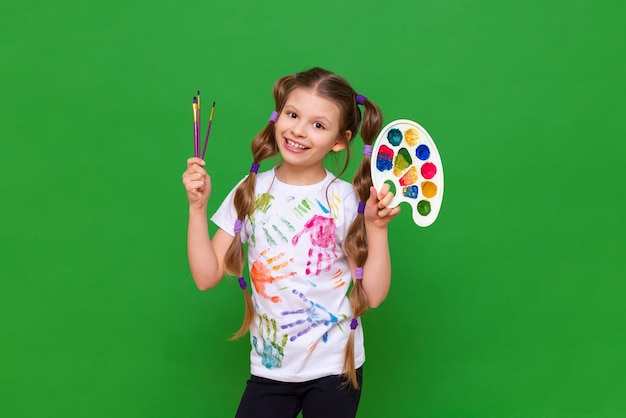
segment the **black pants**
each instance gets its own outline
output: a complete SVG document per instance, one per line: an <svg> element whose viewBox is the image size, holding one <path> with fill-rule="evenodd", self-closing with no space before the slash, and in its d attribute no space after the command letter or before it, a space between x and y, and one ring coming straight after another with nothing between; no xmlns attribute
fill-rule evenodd
<svg viewBox="0 0 626 418"><path fill-rule="evenodd" d="M362 368L358 368L357 375L360 389L356 389L339 376L331 376L300 383L288 383L252 376L248 381L235 418L296 418L301 410L304 418L355 418L361 394L362 374Z"/></svg>

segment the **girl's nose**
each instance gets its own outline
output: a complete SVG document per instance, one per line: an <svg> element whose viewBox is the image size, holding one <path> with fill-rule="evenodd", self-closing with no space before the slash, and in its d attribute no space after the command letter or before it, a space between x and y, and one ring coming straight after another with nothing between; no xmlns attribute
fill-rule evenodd
<svg viewBox="0 0 626 418"><path fill-rule="evenodd" d="M306 127L304 122L299 120L292 126L292 131L295 137L296 136L301 137L305 135L306 135Z"/></svg>

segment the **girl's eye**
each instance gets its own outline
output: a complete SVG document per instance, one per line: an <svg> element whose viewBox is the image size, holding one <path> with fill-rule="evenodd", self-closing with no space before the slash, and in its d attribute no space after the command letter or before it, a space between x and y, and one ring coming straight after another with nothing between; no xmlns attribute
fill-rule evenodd
<svg viewBox="0 0 626 418"><path fill-rule="evenodd" d="M321 123L317 122L315 124L314 122L314 127L318 129L324 129L324 127Z"/></svg>
<svg viewBox="0 0 626 418"><path fill-rule="evenodd" d="M290 118L295 118L298 116L294 113L296 112L289 112L287 113Z"/></svg>

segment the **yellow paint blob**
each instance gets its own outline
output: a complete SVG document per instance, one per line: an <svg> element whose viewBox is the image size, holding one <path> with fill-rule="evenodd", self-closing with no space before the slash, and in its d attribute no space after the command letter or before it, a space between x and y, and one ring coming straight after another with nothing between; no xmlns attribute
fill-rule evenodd
<svg viewBox="0 0 626 418"><path fill-rule="evenodd" d="M426 181L421 184L422 192L422 193L426 198L430 198L434 197L437 193L437 186L432 182Z"/></svg>
<svg viewBox="0 0 626 418"><path fill-rule="evenodd" d="M410 128L405 133L405 140L409 146L414 146L418 143L419 139L419 133L416 129Z"/></svg>

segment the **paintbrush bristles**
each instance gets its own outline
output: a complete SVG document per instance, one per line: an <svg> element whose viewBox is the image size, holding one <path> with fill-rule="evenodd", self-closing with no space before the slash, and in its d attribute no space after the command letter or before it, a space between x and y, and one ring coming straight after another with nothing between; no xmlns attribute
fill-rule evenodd
<svg viewBox="0 0 626 418"><path fill-rule="evenodd" d="M212 106L209 120L209 124L212 121L215 108L215 101L214 101Z"/></svg>

